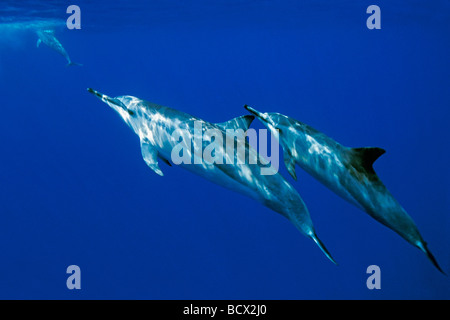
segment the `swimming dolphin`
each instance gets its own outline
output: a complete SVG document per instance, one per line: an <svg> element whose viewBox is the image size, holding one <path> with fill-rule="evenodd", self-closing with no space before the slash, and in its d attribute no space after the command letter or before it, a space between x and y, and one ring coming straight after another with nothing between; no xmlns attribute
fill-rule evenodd
<svg viewBox="0 0 450 320"><path fill-rule="evenodd" d="M87 90L99 98L117 112L125 122L140 138L141 152L146 164L159 175L164 176L158 164L158 159L170 164L169 159L173 159L172 152L180 142L175 133L181 131L183 139L193 146L193 152L189 150L189 157L193 157L207 148L208 140L200 136L208 130L214 130L224 134L226 129L241 129L246 132L254 116L245 116L236 118L224 123L214 124L200 119L180 111L148 102L132 96L118 96L113 99L90 88ZM288 218L304 235L312 239L329 259L335 263L330 254L316 234L308 211L302 199L295 189L276 171L264 175L260 172L263 167L267 169L267 165L256 160L254 165L247 161L243 161L241 165L233 158L231 164L227 162L220 164L216 162L186 163L180 162L180 166L215 183L253 198L273 210ZM245 150L249 157L258 157L257 152L246 142L245 137L240 141L245 143ZM217 143L216 154L227 154L223 145ZM201 132L195 131L201 123ZM237 155L233 153L232 158Z"/></svg>
<svg viewBox="0 0 450 320"><path fill-rule="evenodd" d="M262 113L245 104L246 109L258 118L273 133L276 129L279 134L278 139L284 151L283 155L286 168L291 175L296 181L295 164L297 164L303 169L337 194L366 212L372 217L384 225L392 229L407 241L425 253L438 270L444 273L431 253L412 219L401 206L383 184L375 172L372 166L375 160L386 151L382 149L373 147L363 148L351 148L343 146L331 138L311 127L299 121L278 113Z"/></svg>
<svg viewBox="0 0 450 320"><path fill-rule="evenodd" d="M41 43L42 42L60 54L66 59L68 63L67 66L81 66L81 64L76 63L72 62L68 54L60 42L54 35L54 31L52 30L38 30L36 32L39 38L38 37L37 43L37 47L39 47Z"/></svg>

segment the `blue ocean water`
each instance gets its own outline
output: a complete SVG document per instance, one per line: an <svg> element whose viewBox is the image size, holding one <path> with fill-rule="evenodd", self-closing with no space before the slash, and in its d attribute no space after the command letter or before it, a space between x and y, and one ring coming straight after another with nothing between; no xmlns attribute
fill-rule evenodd
<svg viewBox="0 0 450 320"><path fill-rule="evenodd" d="M377 146L388 150L373 166L380 177L413 219L445 272L450 273L450 195L448 158L450 87L450 1L443 1L255 1L123 1L0 1L0 88L1 100L0 135L2 143L0 162L0 299L450 299L450 280L435 269L425 255L394 233L339 197L297 167L298 182L293 180L282 165L280 171L305 200L317 231L339 264L331 264L316 246L283 217L251 199L211 183L180 168L161 165L165 177L156 176L142 160L138 137L126 126L117 114L86 91L88 86L112 96L131 95L180 110L212 122L222 122L247 113L242 106L247 103L260 110L283 113L308 124L350 147ZM53 29L74 62L82 63L83 67L66 67L66 60L44 44L36 49L36 28ZM381 9L381 30L370 30L366 27L367 7L376 3ZM74 3L81 8L81 30L68 30L66 7ZM368 265L379 265L381 272L381 290L369 290L366 285ZM81 290L67 290L67 266L78 265L81 270ZM256 120L252 127L263 128Z"/></svg>

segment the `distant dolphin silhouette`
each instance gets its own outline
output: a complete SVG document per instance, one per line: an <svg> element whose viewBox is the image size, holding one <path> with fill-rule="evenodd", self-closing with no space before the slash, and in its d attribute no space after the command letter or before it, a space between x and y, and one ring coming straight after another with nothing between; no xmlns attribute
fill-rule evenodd
<svg viewBox="0 0 450 320"><path fill-rule="evenodd" d="M80 64L72 62L68 54L60 42L54 35L54 31L52 30L39 30L36 32L39 38L37 41L37 47L39 47L41 42L42 42L60 54L66 59L68 63L67 66L83 66Z"/></svg>
<svg viewBox="0 0 450 320"><path fill-rule="evenodd" d="M284 161L288 171L296 181L295 163L337 194L366 212L375 219L393 230L410 243L425 253L438 270L445 274L440 267L421 236L415 224L411 218L386 188L376 174L372 166L373 162L386 151L380 148L350 148L343 146L331 138L311 127L299 121L278 113L262 113L245 104L246 109L257 117L271 131L279 130L279 142L284 151Z"/></svg>
<svg viewBox="0 0 450 320"><path fill-rule="evenodd" d="M169 165L174 147L180 143L173 135L176 130L182 130L188 135L184 138L190 141L194 151L188 156L193 157L198 150L203 151L209 142L195 135L195 124L201 123L204 131L212 129L218 130L225 134L225 129L242 129L246 131L253 120L254 116L245 116L236 118L224 123L214 124L173 109L148 102L132 96L118 96L113 99L90 88L87 90L99 98L117 112L131 129L139 136L142 155L147 165L159 175L163 175L158 163L158 158ZM261 168L267 165L259 162L255 164L244 163L240 165L234 158L230 165L228 161L223 164L202 162L201 164L180 164L180 166L215 183L253 198L289 219L304 235L312 239L329 259L335 263L330 254L316 234L308 211L302 199L295 189L276 171L271 175L261 175ZM258 157L257 152L244 140L246 152L250 157ZM215 153L227 154L223 145L218 145Z"/></svg>

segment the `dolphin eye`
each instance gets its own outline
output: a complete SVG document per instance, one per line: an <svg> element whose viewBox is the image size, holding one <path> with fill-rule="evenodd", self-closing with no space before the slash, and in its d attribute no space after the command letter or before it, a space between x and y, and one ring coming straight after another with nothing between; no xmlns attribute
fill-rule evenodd
<svg viewBox="0 0 450 320"><path fill-rule="evenodd" d="M135 114L133 111L128 109L127 112L128 110L129 115L134 116Z"/></svg>

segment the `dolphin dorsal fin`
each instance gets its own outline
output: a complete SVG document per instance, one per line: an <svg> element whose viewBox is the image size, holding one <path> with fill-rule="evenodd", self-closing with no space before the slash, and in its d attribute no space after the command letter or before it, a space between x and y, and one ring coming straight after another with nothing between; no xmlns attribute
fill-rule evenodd
<svg viewBox="0 0 450 320"><path fill-rule="evenodd" d="M362 148L353 148L352 150L358 162L363 168L372 173L374 173L373 167L372 166L373 164L380 156L386 152L384 149L376 147L366 147Z"/></svg>
<svg viewBox="0 0 450 320"><path fill-rule="evenodd" d="M218 123L214 124L224 130L228 129L232 129L236 130L237 129L241 129L245 131L243 132L247 131L250 125L254 119L254 116L250 115L246 115L238 117L237 117L228 121L220 123Z"/></svg>

